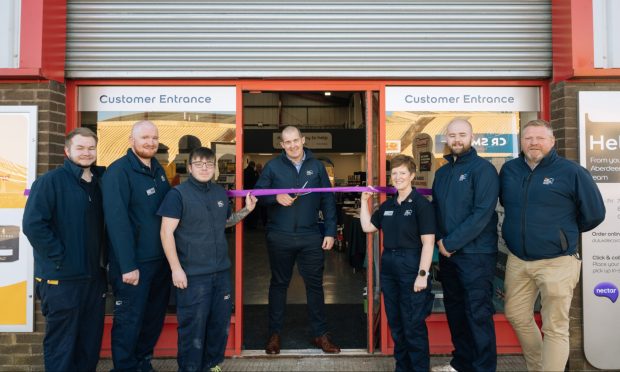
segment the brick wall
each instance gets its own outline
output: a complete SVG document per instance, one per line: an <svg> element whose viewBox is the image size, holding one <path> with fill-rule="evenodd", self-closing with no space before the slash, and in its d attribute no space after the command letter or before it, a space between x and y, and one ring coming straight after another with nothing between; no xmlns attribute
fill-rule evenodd
<svg viewBox="0 0 620 372"><path fill-rule="evenodd" d="M38 137L37 174L41 174L62 164L64 157L63 152L66 123L65 108L65 86L57 82L49 82L17 83L0 83L0 105L12 106L29 105L38 105ZM44 334L45 323L40 311L40 303L35 301L34 333L0 333L0 371L43 371L43 359L42 342Z"/></svg>
<svg viewBox="0 0 620 372"><path fill-rule="evenodd" d="M563 82L551 85L551 122L556 138L556 147L560 155L564 156L572 160L579 161L579 136L578 95L579 91L620 91L620 84L601 82L580 83L576 82ZM584 356L583 333L582 281L575 290L570 313L570 346L569 369L573 371L593 371L598 369L589 364Z"/></svg>

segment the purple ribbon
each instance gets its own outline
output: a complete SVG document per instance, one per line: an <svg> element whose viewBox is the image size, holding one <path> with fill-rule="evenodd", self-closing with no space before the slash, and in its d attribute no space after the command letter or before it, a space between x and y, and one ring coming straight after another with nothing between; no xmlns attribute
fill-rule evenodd
<svg viewBox="0 0 620 372"><path fill-rule="evenodd" d="M303 194L317 192L374 192L391 194L396 193L396 189L394 187L372 186L351 186L347 187L315 188L300 188L278 189L265 189L243 190L230 190L226 192L229 197L245 197L249 191L253 196L261 196L283 194ZM417 191L421 194L428 195L432 194L430 189L422 189L418 188Z"/></svg>

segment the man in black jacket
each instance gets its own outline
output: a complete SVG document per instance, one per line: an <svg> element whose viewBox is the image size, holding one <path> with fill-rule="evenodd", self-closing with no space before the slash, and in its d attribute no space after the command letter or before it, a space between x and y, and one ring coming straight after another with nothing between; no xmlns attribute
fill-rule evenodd
<svg viewBox="0 0 620 372"><path fill-rule="evenodd" d="M447 163L436 171L433 186L433 203L437 220L437 234L436 239L441 255L439 261L441 282L444 293L445 308L454 348L451 366L458 371L496 371L496 341L493 317L493 283L497 254L497 225L498 219L496 211L499 189L497 170L490 162L480 157L472 146L473 135L471 123L463 119L455 119L447 125L446 141L451 153L445 156Z"/></svg>
<svg viewBox="0 0 620 372"><path fill-rule="evenodd" d="M502 234L510 251L507 262L505 281L505 315L512 325L520 341L528 370L533 371L564 371L569 354L569 312L574 289L580 278L581 261L577 248L580 234L598 226L605 219L605 207L600 193L592 177L585 168L558 155L554 149L555 139L550 124L543 120L533 120L523 126L521 136L521 155L503 165L500 174L501 191L500 200L505 209L505 216L502 226ZM534 304L540 292L541 299L542 328L544 339L533 318Z"/></svg>
<svg viewBox="0 0 620 372"><path fill-rule="evenodd" d="M156 214L162 200L170 188L165 172L155 157L159 144L158 128L151 121L141 121L134 124L130 138L131 147L125 155L110 165L103 180L104 212L111 246L110 257L110 280L115 294L114 320L112 331L112 355L115 371L152 371L151 361L153 350L162 329L169 297L170 285L170 271L165 259L160 237L161 217Z"/></svg>
<svg viewBox="0 0 620 372"><path fill-rule="evenodd" d="M270 336L265 350L267 354L278 354L280 350L280 333L283 323L287 292L295 261L306 286L308 310L314 336L313 344L328 353L339 353L340 349L332 343L327 334L323 287L324 250L330 250L333 246L336 233L336 208L333 193L310 193L294 195L282 194L260 197L259 202L267 206L269 218L267 226L267 242L272 276L269 291L269 328ZM288 126L282 132L281 145L285 150L280 156L268 162L255 186L256 189L276 188L331 187L324 165L318 159L314 158L311 151L304 148L305 138L296 127ZM325 221L325 237L321 234L318 224L318 210L322 211Z"/></svg>
<svg viewBox="0 0 620 372"><path fill-rule="evenodd" d="M97 138L93 132L86 128L77 128L67 135L65 143L66 159L63 167L51 171L38 178L33 184L25 209L23 220L23 230L34 249L35 273L35 290L41 301L41 310L46 320L46 332L43 344L45 371L94 371L98 363L102 337L106 288L105 271L106 261L104 249L105 236L100 181L105 168L95 166Z"/></svg>

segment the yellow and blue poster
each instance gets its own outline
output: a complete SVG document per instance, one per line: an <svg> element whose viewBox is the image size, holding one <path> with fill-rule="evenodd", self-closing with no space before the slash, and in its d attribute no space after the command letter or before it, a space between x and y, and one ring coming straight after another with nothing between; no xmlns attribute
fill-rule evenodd
<svg viewBox="0 0 620 372"><path fill-rule="evenodd" d="M37 106L0 106L0 177L0 298L2 302L0 309L0 332L33 332L33 261L32 248L23 233L21 224L28 191L36 175L37 125Z"/></svg>

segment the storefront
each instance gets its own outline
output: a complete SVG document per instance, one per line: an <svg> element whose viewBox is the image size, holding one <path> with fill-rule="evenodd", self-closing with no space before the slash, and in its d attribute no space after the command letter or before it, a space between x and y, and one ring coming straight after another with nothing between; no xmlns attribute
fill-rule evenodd
<svg viewBox="0 0 620 372"><path fill-rule="evenodd" d="M441 82L342 80L304 81L300 80L160 81L127 81L74 80L70 82L67 93L68 130L77 126L87 126L99 134L99 164L108 165L125 151L130 128L135 121L145 119L154 121L160 129L160 150L157 155L173 185L186 178L187 155L192 146L203 145L215 149L218 165L217 180L227 188L243 189L243 171L250 160L263 164L279 152L277 136L282 125L298 125L307 137L307 145L331 166L334 185L341 186L356 182L356 173L373 185L389 185L389 159L397 154L413 155L418 163L416 187L427 190L431 187L433 174L442 163L444 126L454 117L465 117L472 122L476 136L474 145L481 155L498 167L518 153L517 134L521 123L537 117L547 117L545 99L548 95L547 84L539 81L488 82L478 81ZM260 295L252 297L243 292L256 292L247 286L269 278L259 276L260 267L252 266L261 256L248 256L256 237L240 226L230 232L231 254L234 259L235 307L227 354L232 355L261 348L251 337L257 332L253 323L244 323L244 309L253 320L255 305L265 301L267 289ZM362 272L367 297L349 300L340 299L337 289L328 306L343 302L366 303L365 323L353 350L373 352L391 353L393 346L380 302L378 276L379 236L364 240L361 258L351 265ZM502 314L503 272L506 257L504 245L498 264L496 283L496 319L499 352L514 353L520 350L515 336ZM429 323L432 353L447 353L451 351L448 327L444 314L440 282L433 283L437 298ZM159 355L176 355L176 323L173 305L157 350ZM342 215L355 215L351 204L358 195L346 195L340 200L345 207ZM354 239L350 232L344 236L344 254L351 259ZM109 353L109 334L105 335L104 355ZM238 198L235 203L238 209L241 202Z"/></svg>
<svg viewBox="0 0 620 372"><path fill-rule="evenodd" d="M38 106L38 175L62 163L63 134L78 126L90 126L100 134L99 163L108 164L125 150L128 127L136 120L147 118L159 125L163 143L158 154L173 185L185 179L187 151L197 144L213 147L218 157L218 181L230 188L243 188L243 171L250 160L263 164L278 153L277 131L286 125L297 125L312 139L309 146L331 166L334 184L388 184L389 159L399 153L415 156L419 167L416 188L430 188L435 170L441 165L443 129L451 117L467 117L474 125L476 149L498 168L519 151L517 137L521 123L536 117L552 120L560 154L572 159L578 159L577 92L584 90L618 90L618 65L593 42L602 23L589 15L601 14L599 1L451 1L386 3L379 1L348 2L230 1L225 3L153 1L100 2L89 0L9 0L2 19L16 27L16 33L0 33L0 39L6 47L0 54L0 104ZM344 226L343 253L354 245L359 256L345 258L346 276L355 286L353 297L341 293L338 285L326 279L326 288L338 298L353 302L355 314L363 317L352 351L392 353L392 345L379 294L377 276L381 237L377 235L351 241L355 235ZM236 355L258 349L247 339L265 324L248 324L259 301L252 295L263 292L269 274L253 266L260 257L251 254L256 233L241 225L228 233L234 266L235 304L227 355ZM496 331L499 353L519 353L519 344L502 313L502 254L496 274ZM441 286L433 283L438 300L428 321L433 353L450 353L451 345L441 299ZM157 349L157 355L176 356L176 323L173 304ZM40 344L44 323L39 311L34 311L35 337L13 337L16 343ZM581 322L571 322L573 351L583 349ZM575 294L573 319L581 320L580 293ZM588 365L581 353L571 353L571 365ZM355 195L344 195L340 202L348 208L355 205ZM103 355L109 355L109 332L105 335ZM346 216L348 224L356 222L354 213Z"/></svg>

